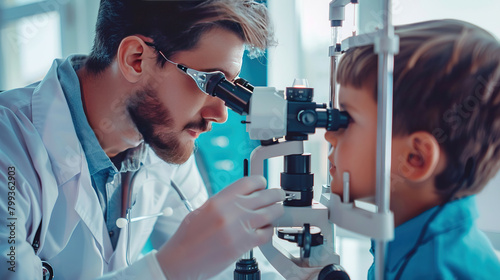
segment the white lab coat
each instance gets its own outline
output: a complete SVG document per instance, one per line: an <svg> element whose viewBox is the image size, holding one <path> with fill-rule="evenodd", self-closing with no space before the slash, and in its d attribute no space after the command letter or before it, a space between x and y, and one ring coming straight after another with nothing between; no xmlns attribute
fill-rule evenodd
<svg viewBox="0 0 500 280"><path fill-rule="evenodd" d="M188 212L169 183L172 178L195 208L200 206L208 197L193 158L181 166L170 165L160 160L149 148L144 167L137 175L134 194L135 203L132 209L132 217L155 214L170 206L174 211L173 216L148 219L132 224L132 234L130 251L134 263L127 268L125 257L127 228L122 229L115 251L113 251L97 195L92 187L86 158L76 134L68 106L57 76L58 61L55 61L47 76L40 82L22 89L6 92L0 95L0 216L3 222L0 228L0 279L41 279L41 259L47 261L53 266L56 279L165 279L157 262L153 252L137 260L140 253L150 235L155 245L161 244L173 234L184 217ZM40 249L37 256L31 247L37 228L41 223ZM232 279L232 269L228 269L225 274L214 279ZM9 213L8 196L14 197L13 214ZM16 224L14 230L4 225L8 218ZM9 193L7 186L9 181L15 183L15 190ZM15 176L8 177L8 167L15 167ZM13 250L15 255L14 272L10 271L12 255ZM15 243L8 243L14 235Z"/></svg>

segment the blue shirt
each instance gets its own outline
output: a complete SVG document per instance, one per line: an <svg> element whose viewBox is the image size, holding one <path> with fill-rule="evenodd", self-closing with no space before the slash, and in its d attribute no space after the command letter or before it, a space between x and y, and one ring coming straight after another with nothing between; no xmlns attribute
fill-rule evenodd
<svg viewBox="0 0 500 280"><path fill-rule="evenodd" d="M478 213L475 201L475 195L449 202L430 224L424 237L422 243L408 263L402 274L400 279L500 279L500 263L489 240L477 227L475 223ZM414 246L425 224L429 218L439 207L435 207L395 228L394 240L388 243L385 268L386 266L385 279L394 279L403 263L407 254ZM374 263L368 271L368 279L375 279ZM374 256L373 241L371 251Z"/></svg>
<svg viewBox="0 0 500 280"><path fill-rule="evenodd" d="M109 233L113 248L115 248L119 235L119 229L116 225L116 219L122 216L122 202L121 173L138 170L144 157L144 145L141 145L135 149L130 149L126 154L119 171L101 147L95 133L90 126L84 111L82 100L79 80L76 71L82 67L86 59L86 56L78 55L74 55L69 57L61 63L57 70L59 80L67 101L77 136L82 146L88 165L93 187L96 193L100 203Z"/></svg>
<svg viewBox="0 0 500 280"><path fill-rule="evenodd" d="M92 182L100 201L104 212L106 207L106 203L102 203L107 200L105 188L105 184L109 176L118 172L116 168L101 147L95 134L89 124L85 114L81 97L80 86L79 80L76 71L79 70L85 61L86 56L71 56L60 64L57 71L60 83L67 101L75 128L77 136L81 144L87 160Z"/></svg>

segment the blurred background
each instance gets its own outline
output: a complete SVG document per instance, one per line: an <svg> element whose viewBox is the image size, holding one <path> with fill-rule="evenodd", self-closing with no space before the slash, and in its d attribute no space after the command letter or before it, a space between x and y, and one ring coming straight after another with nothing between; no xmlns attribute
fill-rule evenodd
<svg viewBox="0 0 500 280"><path fill-rule="evenodd" d="M63 58L75 53L88 54L93 44L94 28L100 0L0 0L0 91L23 86L42 79L55 58ZM328 17L328 5L331 0L266 0L274 23L278 46L269 50L264 57L257 59L245 58L241 76L257 86L271 86L281 89L292 85L294 78L308 78L309 86L315 89L315 102L327 104L329 88L329 65L328 48L331 44L331 32ZM227 124L215 125L212 132L202 136L198 142L197 160L210 193L215 193L242 175L242 160L249 157L251 150L258 144L248 139L244 126L240 124L241 117L231 112ZM393 24L402 24L432 19L451 18L465 20L480 26L500 38L500 26L497 19L500 8L500 0L485 0L478 3L462 0L393 0ZM366 273L372 262L369 239L337 228L337 249L341 256L341 261L353 280L366 279ZM488 235L498 250L500 250L500 220L497 215L500 211L500 176L496 177L478 197L478 204L481 215L478 224ZM343 37L352 36L352 30L357 29L362 33L372 31L377 27L374 19L380 15L379 10L372 1L365 0L360 6L347 8ZM323 139L324 130L318 130L306 144L306 150L314 155L312 166L315 177L315 186L319 187L327 181L327 159L328 147ZM282 170L282 158L269 160L267 174L270 188L279 186L279 174ZM319 190L314 197L319 198Z"/></svg>

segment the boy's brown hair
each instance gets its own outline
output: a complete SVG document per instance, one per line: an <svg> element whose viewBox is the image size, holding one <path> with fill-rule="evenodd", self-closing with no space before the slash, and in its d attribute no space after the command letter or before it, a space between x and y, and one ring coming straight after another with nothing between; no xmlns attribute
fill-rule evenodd
<svg viewBox="0 0 500 280"><path fill-rule="evenodd" d="M498 171L500 167L500 44L496 38L481 28L465 22L456 20L437 20L396 27L395 32L400 38L400 51L395 57L394 70L393 136L406 135L419 131L426 131L434 135L446 157L446 169L436 177L435 183L438 193L446 197L459 187L463 187L454 197L461 197L479 192ZM337 80L340 84L373 90L375 101L377 100L377 57L371 45L348 50L341 59L337 74ZM471 168L469 176L463 177L467 165Z"/></svg>

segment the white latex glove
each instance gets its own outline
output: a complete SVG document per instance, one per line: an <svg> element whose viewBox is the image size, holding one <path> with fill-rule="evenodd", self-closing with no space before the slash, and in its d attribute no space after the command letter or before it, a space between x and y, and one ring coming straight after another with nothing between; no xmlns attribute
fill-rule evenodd
<svg viewBox="0 0 500 280"><path fill-rule="evenodd" d="M285 200L285 192L280 189L265 189L266 181L262 176L249 176L239 180L221 191L204 203L201 207L187 215L176 232L168 242L160 248L156 255L159 263L167 279L172 280L205 279L215 275L235 261L250 249L270 241L273 234L273 228L270 223L285 213L282 204L276 203Z"/></svg>

